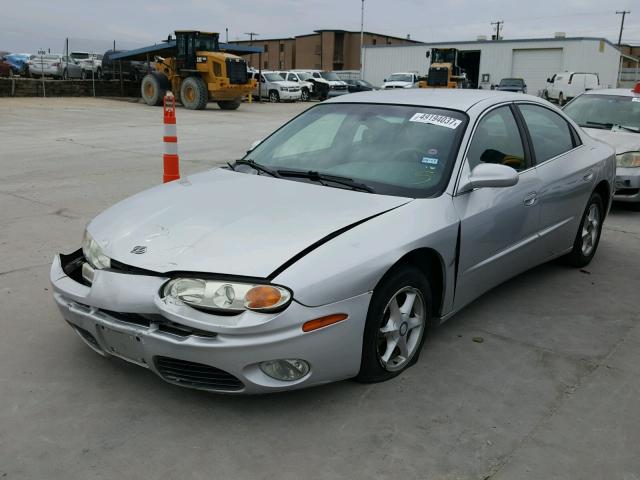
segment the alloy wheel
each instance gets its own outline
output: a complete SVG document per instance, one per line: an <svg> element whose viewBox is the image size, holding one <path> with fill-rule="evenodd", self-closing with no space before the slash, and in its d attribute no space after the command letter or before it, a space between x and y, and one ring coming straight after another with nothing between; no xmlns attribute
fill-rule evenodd
<svg viewBox="0 0 640 480"><path fill-rule="evenodd" d="M583 256L588 257L592 252L595 247L598 237L600 222L600 212L598 206L595 204L591 204L586 217L585 218L581 234L582 242L581 249Z"/></svg>
<svg viewBox="0 0 640 480"><path fill-rule="evenodd" d="M425 301L420 291L416 288L408 286L401 289L394 294L385 308L383 315L382 327L378 330L377 343L378 358L383 368L391 372L400 370L407 365L418 351L425 328Z"/></svg>

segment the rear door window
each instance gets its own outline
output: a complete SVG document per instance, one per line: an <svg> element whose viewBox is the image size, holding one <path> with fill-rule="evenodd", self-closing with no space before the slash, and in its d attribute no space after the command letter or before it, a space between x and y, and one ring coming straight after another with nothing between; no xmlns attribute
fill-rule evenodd
<svg viewBox="0 0 640 480"><path fill-rule="evenodd" d="M521 112L530 135L536 160L538 164L562 154L574 148L574 136L571 131L569 123L557 113L547 108L535 105L524 104L517 106Z"/></svg>

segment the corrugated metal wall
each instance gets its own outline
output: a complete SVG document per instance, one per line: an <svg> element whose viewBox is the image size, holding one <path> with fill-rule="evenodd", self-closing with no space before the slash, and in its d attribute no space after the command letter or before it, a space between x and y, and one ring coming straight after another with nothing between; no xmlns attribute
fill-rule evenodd
<svg viewBox="0 0 640 480"><path fill-rule="evenodd" d="M480 51L480 74L490 74L490 83L497 84L501 79L512 75L512 66L513 50L532 49L562 49L562 71L598 72L603 87L615 86L618 72L619 52L609 43L595 39L554 39L547 40L484 42L470 42L446 44L438 44L437 48L456 48L460 50L473 50ZM365 46L364 51L364 79L379 86L388 75L395 72L414 71L424 74L428 69L429 61L426 57L426 52L432 48L428 43L424 45L398 46ZM538 85L535 80L528 93L535 94L545 85ZM550 65L549 76L553 75L555 66Z"/></svg>

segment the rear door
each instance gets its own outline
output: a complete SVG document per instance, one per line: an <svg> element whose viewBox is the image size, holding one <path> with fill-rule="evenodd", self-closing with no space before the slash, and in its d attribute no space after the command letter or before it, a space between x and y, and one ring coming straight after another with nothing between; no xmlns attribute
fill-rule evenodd
<svg viewBox="0 0 640 480"><path fill-rule="evenodd" d="M518 103L518 110L525 124L532 148L532 153L542 185L538 194L540 205L540 224L541 246L547 258L568 250L573 244L580 220L589 197L595 186L595 161L591 162L588 147L584 146L572 126L557 112L547 107L535 104Z"/></svg>
<svg viewBox="0 0 640 480"><path fill-rule="evenodd" d="M484 292L540 262L542 257L539 247L537 234L540 220L540 211L537 196L541 181L532 165L527 145L524 141L522 125L518 125L512 104L506 104L485 112L478 122L469 145L461 174L468 175L479 163L499 163L511 166L519 172L519 181L515 186L500 188L482 188L454 195L453 202L461 221L457 284L454 303L456 309L465 305Z"/></svg>

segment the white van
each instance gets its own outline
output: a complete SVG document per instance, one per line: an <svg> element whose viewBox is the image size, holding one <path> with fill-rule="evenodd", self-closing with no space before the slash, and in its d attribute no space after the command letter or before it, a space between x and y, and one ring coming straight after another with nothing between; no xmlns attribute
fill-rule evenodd
<svg viewBox="0 0 640 480"><path fill-rule="evenodd" d="M547 78L547 84L545 92L545 97L549 100L556 100L560 106L567 101L586 91L600 88L598 73L572 72L562 72L554 74L551 78Z"/></svg>

